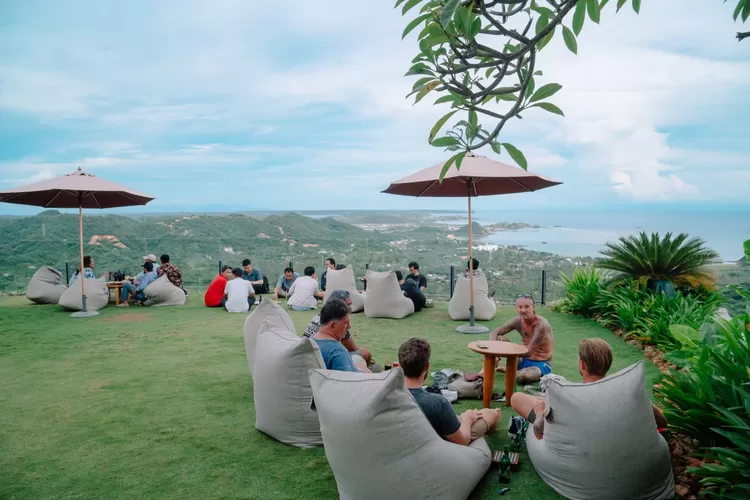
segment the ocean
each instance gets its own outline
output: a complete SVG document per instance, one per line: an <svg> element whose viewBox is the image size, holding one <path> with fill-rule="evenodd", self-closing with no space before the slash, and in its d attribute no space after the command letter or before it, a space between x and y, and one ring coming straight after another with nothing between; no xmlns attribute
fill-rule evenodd
<svg viewBox="0 0 750 500"><path fill-rule="evenodd" d="M605 243L615 241L618 237L641 232L679 233L686 232L692 237L700 237L726 261L736 261L743 256L743 242L750 238L750 211L705 210L701 211L689 210L682 211L674 210L637 209L633 210L596 210L493 211L476 211L473 216L477 223L484 225L500 222L519 222L541 226L537 229L525 229L514 231L503 231L477 239L477 242L510 245L522 245L530 249L568 256L598 256ZM453 224L466 224L468 219L458 220L452 218L446 222ZM446 214L435 213L437 219Z"/></svg>

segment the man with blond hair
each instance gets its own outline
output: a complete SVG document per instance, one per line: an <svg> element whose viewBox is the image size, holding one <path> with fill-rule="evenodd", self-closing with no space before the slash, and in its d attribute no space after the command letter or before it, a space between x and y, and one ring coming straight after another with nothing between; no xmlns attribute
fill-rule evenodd
<svg viewBox="0 0 750 500"><path fill-rule="evenodd" d="M430 367L429 363L431 351L430 345L426 340L418 338L411 338L401 345L397 356L405 377L405 385L437 433L445 440L461 445L467 445L490 431L494 430L501 416L501 409L468 410L457 416L448 400L442 396L427 392L422 388Z"/></svg>
<svg viewBox="0 0 750 500"><path fill-rule="evenodd" d="M604 340L599 338L588 338L580 341L578 350L579 356L579 371L585 384L593 383L604 378L612 365L613 355L610 345ZM534 433L537 439L543 438L546 405L544 399L522 393L514 393L511 398L511 406L518 414L532 424ZM663 428L667 425L665 417L659 409L652 404L656 427Z"/></svg>

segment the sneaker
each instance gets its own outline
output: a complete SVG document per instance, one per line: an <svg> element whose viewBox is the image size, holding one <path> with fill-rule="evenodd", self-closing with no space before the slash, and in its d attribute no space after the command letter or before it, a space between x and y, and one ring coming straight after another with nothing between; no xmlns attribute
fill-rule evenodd
<svg viewBox="0 0 750 500"><path fill-rule="evenodd" d="M129 303L125 302L122 302L116 306L122 308L129 307Z"/></svg>
<svg viewBox="0 0 750 500"><path fill-rule="evenodd" d="M506 396L504 391L502 394L494 393L492 395L492 401L497 402L505 402L506 400Z"/></svg>
<svg viewBox="0 0 750 500"><path fill-rule="evenodd" d="M508 436L512 443L515 440L518 434L522 433L524 424L526 423L526 419L516 415L512 415L509 421L508 428Z"/></svg>

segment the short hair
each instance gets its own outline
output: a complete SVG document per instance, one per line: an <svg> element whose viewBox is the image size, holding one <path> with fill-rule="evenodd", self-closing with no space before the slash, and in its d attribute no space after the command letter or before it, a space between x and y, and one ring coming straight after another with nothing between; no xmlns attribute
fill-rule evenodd
<svg viewBox="0 0 750 500"><path fill-rule="evenodd" d="M323 306L320 313L320 326L326 325L334 321L340 321L348 315L350 314L350 308L343 300L337 299L329 299Z"/></svg>
<svg viewBox="0 0 750 500"><path fill-rule="evenodd" d="M249 259L245 259L242 261L242 265L243 267L246 266L251 265L251 261Z"/></svg>
<svg viewBox="0 0 750 500"><path fill-rule="evenodd" d="M479 262L477 258L472 258L471 261L471 269L474 270L478 270L479 268ZM467 269L469 269L469 263L467 263Z"/></svg>
<svg viewBox="0 0 750 500"><path fill-rule="evenodd" d="M153 263L151 262L145 262L144 264L144 268L148 271L146 272L152 272L153 270Z"/></svg>
<svg viewBox="0 0 750 500"><path fill-rule="evenodd" d="M221 273L225 272L227 269L232 270L232 267L228 265L224 265L221 269Z"/></svg>
<svg viewBox="0 0 750 500"><path fill-rule="evenodd" d="M162 264L167 263L170 261L170 258L168 254L163 254L162 256L161 254L160 260Z"/></svg>
<svg viewBox="0 0 750 500"><path fill-rule="evenodd" d="M403 274L400 270L396 270L395 273L396 276L398 281L401 281L403 278Z"/></svg>
<svg viewBox="0 0 750 500"><path fill-rule="evenodd" d="M346 269L347 266L344 264L338 264L335 266L335 270L341 270Z"/></svg>
<svg viewBox="0 0 750 500"><path fill-rule="evenodd" d="M294 269L291 267L287 267L284 269L284 273L294 273Z"/></svg>
<svg viewBox="0 0 750 500"><path fill-rule="evenodd" d="M580 360L584 362L589 374L604 377L612 365L613 357L611 346L605 340L598 338L588 338L580 341L578 352Z"/></svg>
<svg viewBox="0 0 750 500"><path fill-rule="evenodd" d="M240 267L232 269L232 271L233 275L237 277L242 277L243 273L243 271Z"/></svg>
<svg viewBox="0 0 750 500"><path fill-rule="evenodd" d="M533 305L535 305L535 301L532 293L520 293L516 295L515 302L516 302L521 299L527 299L531 300Z"/></svg>
<svg viewBox="0 0 750 500"><path fill-rule="evenodd" d="M419 270L419 264L416 262L413 261L408 264L409 269L410 268L414 268L415 270Z"/></svg>
<svg viewBox="0 0 750 500"><path fill-rule="evenodd" d="M430 359L431 351L431 347L427 340L420 338L411 338L401 345L398 352L398 357L399 363L406 377L415 378L420 376L426 370Z"/></svg>
<svg viewBox="0 0 750 500"><path fill-rule="evenodd" d="M336 266L336 262L334 258L330 257L326 259L328 261L332 264L330 265Z"/></svg>
<svg viewBox="0 0 750 500"><path fill-rule="evenodd" d="M90 256L84 256L83 259L83 266L86 267L90 267L92 259L92 257Z"/></svg>
<svg viewBox="0 0 750 500"><path fill-rule="evenodd" d="M313 266L306 266L304 270L304 275L307 276L311 276L315 274L315 270Z"/></svg>

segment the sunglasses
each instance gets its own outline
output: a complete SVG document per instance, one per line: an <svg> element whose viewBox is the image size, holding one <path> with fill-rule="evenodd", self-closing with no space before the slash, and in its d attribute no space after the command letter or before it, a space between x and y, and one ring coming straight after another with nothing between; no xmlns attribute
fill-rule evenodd
<svg viewBox="0 0 750 500"><path fill-rule="evenodd" d="M526 298L532 300L532 303L534 303L534 299L532 294L528 293L520 293L516 295L516 299Z"/></svg>

